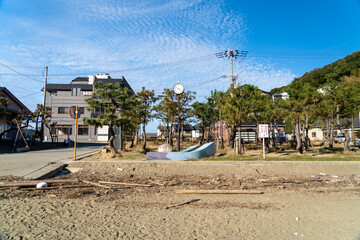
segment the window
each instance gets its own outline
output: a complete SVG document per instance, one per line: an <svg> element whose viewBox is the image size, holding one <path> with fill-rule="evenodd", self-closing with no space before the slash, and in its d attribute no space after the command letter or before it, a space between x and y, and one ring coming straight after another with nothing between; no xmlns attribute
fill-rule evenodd
<svg viewBox="0 0 360 240"><path fill-rule="evenodd" d="M105 114L105 110L100 108L96 108L94 114L94 118L98 118L100 115Z"/></svg>
<svg viewBox="0 0 360 240"><path fill-rule="evenodd" d="M315 138L316 138L316 132L312 132L312 137Z"/></svg>
<svg viewBox="0 0 360 240"><path fill-rule="evenodd" d="M11 128L10 127L6 122L5 122L0 122L0 133L5 131ZM5 139L10 139L10 132L5 132L7 133L3 134L2 138Z"/></svg>
<svg viewBox="0 0 360 240"><path fill-rule="evenodd" d="M77 87L73 88L72 89L71 95L74 96L80 96L81 90L81 88L75 88Z"/></svg>
<svg viewBox="0 0 360 240"><path fill-rule="evenodd" d="M78 107L78 110L80 114L84 114L85 112L85 108L83 107Z"/></svg>
<svg viewBox="0 0 360 240"><path fill-rule="evenodd" d="M58 135L72 135L72 125L57 125L53 128L55 129L55 134Z"/></svg>
<svg viewBox="0 0 360 240"><path fill-rule="evenodd" d="M81 91L81 94L84 96L91 96L92 95L92 91Z"/></svg>
<svg viewBox="0 0 360 240"><path fill-rule="evenodd" d="M88 135L89 131L89 126L87 125L79 125L78 128L78 135Z"/></svg>
<svg viewBox="0 0 360 240"><path fill-rule="evenodd" d="M68 108L66 107L58 107L58 114L67 114L68 112Z"/></svg>

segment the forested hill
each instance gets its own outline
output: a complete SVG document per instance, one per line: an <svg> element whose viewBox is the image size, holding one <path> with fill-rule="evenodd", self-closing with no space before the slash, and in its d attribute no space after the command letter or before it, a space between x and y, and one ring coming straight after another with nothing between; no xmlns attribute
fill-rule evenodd
<svg viewBox="0 0 360 240"><path fill-rule="evenodd" d="M319 87L331 80L340 81L343 77L348 76L348 77L353 76L360 77L360 50L349 55L342 59L336 61L321 68L317 68L311 71L306 73L302 76L293 80L298 81L310 83L313 87ZM284 87L276 88L272 89L270 93L277 93L281 92Z"/></svg>

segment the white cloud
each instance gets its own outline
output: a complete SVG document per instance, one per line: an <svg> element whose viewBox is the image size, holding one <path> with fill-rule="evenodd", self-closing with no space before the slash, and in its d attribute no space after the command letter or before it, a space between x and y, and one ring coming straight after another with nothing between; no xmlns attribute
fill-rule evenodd
<svg viewBox="0 0 360 240"><path fill-rule="evenodd" d="M176 64L153 68L146 68L146 66L211 55L231 47L241 50L245 47L247 29L243 15L227 10L225 2L212 0L182 1L178 0L158 1L61 1L34 1L34 8L28 3L17 6L30 12L25 16L8 17L0 12L0 19L6 19L5 31L0 31L0 57L0 62L13 66L23 66L16 69L24 73L41 74L45 66L49 65L49 75L57 73L75 73L94 74L98 72L108 72L113 77L125 76L136 92L143 86L160 93L164 87L170 88L179 80L190 90L196 90L201 97L210 94L211 89L226 90L230 80L222 78L208 83L202 87L190 88L198 83L212 80L230 72L230 61L214 57L201 61L195 61L180 65ZM235 64L235 70L241 83L251 83L265 90L283 85L291 81L294 77L290 70L277 68L270 63L263 63L255 59L245 59L244 63ZM39 91L42 84L22 77L3 75L0 82L10 86L14 82L29 83L28 90ZM31 109L41 102L41 93L36 96L22 98ZM65 83L78 76L49 78L49 82L58 82ZM17 33L10 33L15 27L27 32L25 37ZM23 92L15 87L9 87L15 95L22 96ZM0 68L0 72L10 73L7 69ZM6 10L6 6L10 2L4 2L2 8ZM34 69L27 66L39 67Z"/></svg>

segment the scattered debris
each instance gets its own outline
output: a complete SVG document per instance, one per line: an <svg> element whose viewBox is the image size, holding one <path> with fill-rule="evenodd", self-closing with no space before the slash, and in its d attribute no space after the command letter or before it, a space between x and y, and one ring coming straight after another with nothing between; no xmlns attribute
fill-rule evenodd
<svg viewBox="0 0 360 240"><path fill-rule="evenodd" d="M106 184L121 185L135 186L142 187L152 187L152 185L143 184L131 183L115 182L99 181L100 184Z"/></svg>
<svg viewBox="0 0 360 240"><path fill-rule="evenodd" d="M296 216L295 220L298 221L301 219L297 217Z"/></svg>
<svg viewBox="0 0 360 240"><path fill-rule="evenodd" d="M23 191L42 190L49 190L65 188L78 188L93 187L92 185L62 185L60 186L47 187L35 188L22 188Z"/></svg>
<svg viewBox="0 0 360 240"><path fill-rule="evenodd" d="M110 187L96 183L88 181L82 180L82 182L96 186L104 188L111 189L111 187Z"/></svg>
<svg viewBox="0 0 360 240"><path fill-rule="evenodd" d="M48 187L48 184L45 182L41 182L37 184L36 187L37 188L41 188Z"/></svg>
<svg viewBox="0 0 360 240"><path fill-rule="evenodd" d="M265 193L263 191L247 190L176 190L175 193L180 194L261 194Z"/></svg>
<svg viewBox="0 0 360 240"><path fill-rule="evenodd" d="M150 179L148 179L150 182L160 186L166 186L164 184L157 182L154 181Z"/></svg>
<svg viewBox="0 0 360 240"><path fill-rule="evenodd" d="M192 200L185 202L173 205L171 205L164 208L166 209L170 209L168 208L176 207L188 204L195 202L200 201L200 199L192 199Z"/></svg>
<svg viewBox="0 0 360 240"><path fill-rule="evenodd" d="M326 174L321 172L320 171L320 175L325 176L326 176Z"/></svg>
<svg viewBox="0 0 360 240"><path fill-rule="evenodd" d="M121 171L125 171L124 170L123 168L117 168L117 170Z"/></svg>

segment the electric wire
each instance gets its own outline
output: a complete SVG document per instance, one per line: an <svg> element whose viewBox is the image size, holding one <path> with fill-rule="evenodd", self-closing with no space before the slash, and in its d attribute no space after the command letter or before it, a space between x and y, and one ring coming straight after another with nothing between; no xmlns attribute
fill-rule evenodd
<svg viewBox="0 0 360 240"><path fill-rule="evenodd" d="M0 62L0 66L1 65L15 72L19 75L21 75L35 81L43 83L42 82L44 81L38 80L36 79L31 77L16 70Z"/></svg>
<svg viewBox="0 0 360 240"><path fill-rule="evenodd" d="M267 58L277 58L294 59L321 58L341 57L350 53L343 52L333 53L322 53L300 52L288 52L254 51L249 51L248 54L249 57ZM111 69L105 71L107 72L116 73L121 72L140 71L154 68L158 68L175 66L194 63L204 61L206 61L218 58L216 53L198 57L183 59L164 63L145 65L147 66L139 66L121 69ZM21 75L36 81L43 82L32 77L43 77L43 75L35 74L24 74L2 63L0 63L3 66L15 72L17 74L9 73L2 73L3 76L10 75ZM93 73L88 72L68 73L57 73L51 74L51 77L58 77L90 75L94 74L95 70Z"/></svg>

